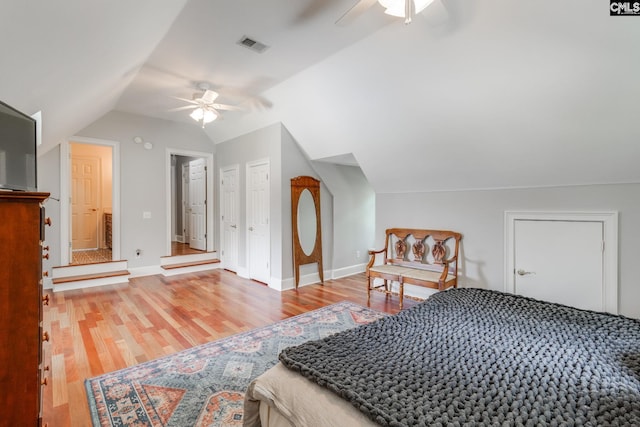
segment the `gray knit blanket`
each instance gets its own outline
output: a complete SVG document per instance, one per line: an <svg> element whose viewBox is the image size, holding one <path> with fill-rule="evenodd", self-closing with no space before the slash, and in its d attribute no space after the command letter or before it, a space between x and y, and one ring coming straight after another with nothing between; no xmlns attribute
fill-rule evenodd
<svg viewBox="0 0 640 427"><path fill-rule="evenodd" d="M344 398L378 424L385 426L491 425L560 426L587 425L597 426L616 425L640 426L640 320L581 310L493 291L474 289L452 289L434 295L422 304L372 323L282 351L279 357L284 365Z"/></svg>

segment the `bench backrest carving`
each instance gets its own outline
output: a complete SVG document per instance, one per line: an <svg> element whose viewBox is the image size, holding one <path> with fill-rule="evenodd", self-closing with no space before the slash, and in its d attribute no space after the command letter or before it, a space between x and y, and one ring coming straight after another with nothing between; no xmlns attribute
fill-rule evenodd
<svg viewBox="0 0 640 427"><path fill-rule="evenodd" d="M459 246L462 235L457 232L445 230L433 230L398 228L386 229L385 247L384 252L385 258L384 263L402 265L431 270L442 271L445 263L449 263L449 272L455 274L457 270Z"/></svg>

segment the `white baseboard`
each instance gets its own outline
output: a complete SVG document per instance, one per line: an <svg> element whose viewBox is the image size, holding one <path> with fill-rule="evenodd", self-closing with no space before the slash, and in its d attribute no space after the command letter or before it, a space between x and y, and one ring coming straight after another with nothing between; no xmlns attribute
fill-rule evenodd
<svg viewBox="0 0 640 427"><path fill-rule="evenodd" d="M365 272L367 263L362 264L358 264L351 266L345 267L338 269L332 271L332 276L329 276L333 279L337 279ZM324 277L327 277L326 273Z"/></svg>

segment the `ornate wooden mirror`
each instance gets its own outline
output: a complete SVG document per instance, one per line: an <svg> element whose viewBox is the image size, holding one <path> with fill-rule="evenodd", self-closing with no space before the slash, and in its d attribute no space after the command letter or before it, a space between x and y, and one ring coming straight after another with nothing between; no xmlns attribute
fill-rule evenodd
<svg viewBox="0 0 640 427"><path fill-rule="evenodd" d="M320 207L320 181L310 176L300 176L291 179L292 238L293 248L293 261L296 289L299 285L300 273L300 266L317 262L320 280L323 284L323 273Z"/></svg>

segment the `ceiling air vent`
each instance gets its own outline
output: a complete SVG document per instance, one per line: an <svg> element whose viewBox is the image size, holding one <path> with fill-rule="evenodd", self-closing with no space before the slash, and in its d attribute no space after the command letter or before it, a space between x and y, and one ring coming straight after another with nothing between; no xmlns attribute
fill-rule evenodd
<svg viewBox="0 0 640 427"><path fill-rule="evenodd" d="M245 36L244 36L236 43L258 53L261 53L265 51L269 46Z"/></svg>

